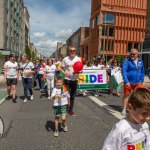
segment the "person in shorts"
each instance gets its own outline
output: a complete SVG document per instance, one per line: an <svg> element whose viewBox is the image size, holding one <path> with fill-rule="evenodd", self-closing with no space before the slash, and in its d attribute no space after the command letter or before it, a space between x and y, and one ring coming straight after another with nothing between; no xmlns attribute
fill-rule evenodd
<svg viewBox="0 0 150 150"><path fill-rule="evenodd" d="M16 60L15 57L14 53L13 55L12 53L9 57L9 61L5 62L4 67L4 82L7 83L7 91L8 95L7 99L10 100L12 95L13 102L16 103L17 103L16 98L16 89L17 81L19 78L18 67L18 63L14 60Z"/></svg>
<svg viewBox="0 0 150 150"><path fill-rule="evenodd" d="M137 88L131 95L128 102L127 108L129 112L127 115L128 116L124 119L123 119L114 125L111 131L107 137L104 143L102 150L150 150L150 141L149 126L147 122L145 122L150 120L150 90L145 88Z"/></svg>
<svg viewBox="0 0 150 150"><path fill-rule="evenodd" d="M70 96L65 85L63 85L63 78L58 76L56 78L56 86L53 90L51 95L51 99L55 100L54 101L54 106L53 104L55 119L55 130L54 135L55 137L59 136L58 124L60 116L61 116L62 122L62 124L64 132L67 132L68 130L66 123L66 118L67 106L70 105L70 101L69 100Z"/></svg>
<svg viewBox="0 0 150 150"><path fill-rule="evenodd" d="M142 87L142 85L144 81L144 66L143 62L139 57L138 50L136 49L131 49L130 56L130 57L123 62L122 67L122 72L124 83L124 89L123 106L122 115L124 115L125 116L127 111L126 110L127 105L128 101L128 98L132 90L135 90L137 88Z"/></svg>

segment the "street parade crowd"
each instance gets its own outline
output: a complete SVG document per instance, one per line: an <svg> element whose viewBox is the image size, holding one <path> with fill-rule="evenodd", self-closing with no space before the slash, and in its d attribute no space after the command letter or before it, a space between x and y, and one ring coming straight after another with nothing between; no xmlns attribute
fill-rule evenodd
<svg viewBox="0 0 150 150"><path fill-rule="evenodd" d="M21 62L16 62L15 56L13 54L9 56L9 60L4 64L4 82L7 84L8 100L12 99L13 103L17 103L16 94L16 86L21 74L24 93L24 98L23 103L36 99L33 89L39 87L40 92L46 94L48 99L53 101L53 106L55 118L55 129L54 136L58 137L59 133L58 124L60 116L61 118L64 132L67 132L68 130L66 122L66 115L67 113L72 116L76 116L74 111L74 107L75 97L78 92L82 92L83 96L87 96L88 90L83 90L81 91L77 90L78 86L78 78L80 73L84 70L106 70L106 76L109 92L110 95L114 95L120 98L120 92L122 87L124 90L124 94L122 102L122 110L121 114L127 118L123 119L116 124L114 126L105 141L103 146L103 150L134 150L139 149L144 147L145 150L150 150L150 145L149 128L147 122L145 121L150 120L150 93L149 89L143 88L142 85L144 81L144 66L142 60L138 56L138 49L131 49L130 55L124 62L120 64L118 60L114 58L109 61L109 64L104 64L103 59L96 59L92 61L88 61L84 58L81 58L75 55L76 48L72 46L68 47L69 55L62 59L54 60L50 58L38 59L31 62L25 54L21 58ZM93 90L95 97L99 96L100 90ZM28 97L28 91L30 95Z"/></svg>

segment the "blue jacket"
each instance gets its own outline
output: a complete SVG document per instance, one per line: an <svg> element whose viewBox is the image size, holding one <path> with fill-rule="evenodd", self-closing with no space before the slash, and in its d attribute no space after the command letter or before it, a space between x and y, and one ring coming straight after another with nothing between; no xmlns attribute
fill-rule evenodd
<svg viewBox="0 0 150 150"><path fill-rule="evenodd" d="M124 82L124 83L128 83L128 82L132 84L137 84L141 82L144 82L144 67L143 62L140 58L139 60L138 58L137 67L136 66L132 59L130 58L129 58L125 60L122 65L122 71Z"/></svg>

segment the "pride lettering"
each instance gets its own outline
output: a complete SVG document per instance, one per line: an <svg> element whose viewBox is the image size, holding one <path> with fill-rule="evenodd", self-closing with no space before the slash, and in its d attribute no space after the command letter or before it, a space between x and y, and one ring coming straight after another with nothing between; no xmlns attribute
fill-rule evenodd
<svg viewBox="0 0 150 150"><path fill-rule="evenodd" d="M129 145L127 146L127 150L144 150L144 141L142 141L142 142L135 145Z"/></svg>
<svg viewBox="0 0 150 150"><path fill-rule="evenodd" d="M88 75L84 75L83 74L79 75L79 76L78 80L79 79L78 82L79 83L94 83L98 82L99 83L103 83L103 75L101 74L93 75L95 74Z"/></svg>

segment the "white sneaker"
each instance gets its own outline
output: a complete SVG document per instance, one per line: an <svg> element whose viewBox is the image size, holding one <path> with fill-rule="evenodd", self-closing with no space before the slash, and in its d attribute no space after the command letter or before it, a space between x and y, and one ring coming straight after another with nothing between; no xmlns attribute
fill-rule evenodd
<svg viewBox="0 0 150 150"><path fill-rule="evenodd" d="M126 116L127 112L126 109L123 109L121 113L123 116Z"/></svg>
<svg viewBox="0 0 150 150"><path fill-rule="evenodd" d="M96 94L93 96L98 97L98 95Z"/></svg>
<svg viewBox="0 0 150 150"><path fill-rule="evenodd" d="M54 135L56 137L60 136L59 135L59 134L58 130L55 130Z"/></svg>
<svg viewBox="0 0 150 150"><path fill-rule="evenodd" d="M26 97L23 102L26 103L27 101Z"/></svg>
<svg viewBox="0 0 150 150"><path fill-rule="evenodd" d="M68 131L68 129L66 125L64 126L63 127L63 131L66 132Z"/></svg>
<svg viewBox="0 0 150 150"><path fill-rule="evenodd" d="M49 96L48 99L49 100L52 98Z"/></svg>
<svg viewBox="0 0 150 150"><path fill-rule="evenodd" d="M33 100L34 99L33 95L31 95L30 100Z"/></svg>
<svg viewBox="0 0 150 150"><path fill-rule="evenodd" d="M85 91L83 94L84 98L86 95Z"/></svg>

